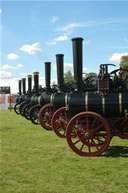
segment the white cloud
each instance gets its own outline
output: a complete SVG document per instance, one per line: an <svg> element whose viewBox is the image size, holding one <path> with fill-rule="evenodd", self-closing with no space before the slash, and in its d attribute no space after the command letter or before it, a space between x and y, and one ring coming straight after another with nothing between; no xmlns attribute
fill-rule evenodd
<svg viewBox="0 0 128 193"><path fill-rule="evenodd" d="M68 38L65 34L64 36L60 36L57 38L55 38L55 41L63 41L68 39Z"/></svg>
<svg viewBox="0 0 128 193"><path fill-rule="evenodd" d="M18 69L19 68L23 68L23 64L17 64Z"/></svg>
<svg viewBox="0 0 128 193"><path fill-rule="evenodd" d="M21 73L18 75L23 76L27 76L29 74L27 73Z"/></svg>
<svg viewBox="0 0 128 193"><path fill-rule="evenodd" d="M54 23L59 20L59 17L55 16L52 16L50 20L53 24Z"/></svg>
<svg viewBox="0 0 128 193"><path fill-rule="evenodd" d="M0 70L0 76L1 80L4 79L9 79L13 77L12 73L6 71Z"/></svg>
<svg viewBox="0 0 128 193"><path fill-rule="evenodd" d="M124 56L128 55L128 52L124 52L126 53L114 53L109 59L109 61L114 62L118 64L120 63L120 60L122 56Z"/></svg>
<svg viewBox="0 0 128 193"><path fill-rule="evenodd" d="M6 64L2 66L2 69L5 70L12 70L16 69L16 67Z"/></svg>
<svg viewBox="0 0 128 193"><path fill-rule="evenodd" d="M0 14L2 14L2 9L0 7Z"/></svg>
<svg viewBox="0 0 128 193"><path fill-rule="evenodd" d="M100 25L114 24L119 23L128 23L128 19L127 18L125 19L110 19L112 18L105 20L89 21L80 22L70 23L64 26L58 27L57 26L56 31L67 32L65 33L70 32L73 30L73 29L83 27L92 27Z"/></svg>
<svg viewBox="0 0 128 193"><path fill-rule="evenodd" d="M78 27L82 27L83 25L83 23L72 23L65 25L66 26L59 27L55 30L60 31L64 31L65 32L73 29Z"/></svg>
<svg viewBox="0 0 128 193"><path fill-rule="evenodd" d="M45 43L48 45L55 45L56 43L56 41L49 41Z"/></svg>
<svg viewBox="0 0 128 193"><path fill-rule="evenodd" d="M63 41L68 39L69 38L65 35L63 36L59 36L58 38L54 38L54 39L55 40L46 42L47 45L56 45L56 42L59 41Z"/></svg>
<svg viewBox="0 0 128 193"><path fill-rule="evenodd" d="M72 71L70 72L73 73L73 64L71 63L64 63L64 73L68 71ZM56 66L55 64L53 67L54 71L57 71Z"/></svg>
<svg viewBox="0 0 128 193"><path fill-rule="evenodd" d="M15 70L19 68L22 68L23 66L23 64L17 64L17 66L13 66L6 64L2 66L2 69L5 70Z"/></svg>
<svg viewBox="0 0 128 193"><path fill-rule="evenodd" d="M36 42L36 43L29 45L24 45L19 49L22 51L27 53L31 55L38 54L36 53L41 52L41 49L39 45L39 42Z"/></svg>
<svg viewBox="0 0 128 193"><path fill-rule="evenodd" d="M17 60L19 57L17 54L11 53L9 54L8 55L8 59L13 60Z"/></svg>

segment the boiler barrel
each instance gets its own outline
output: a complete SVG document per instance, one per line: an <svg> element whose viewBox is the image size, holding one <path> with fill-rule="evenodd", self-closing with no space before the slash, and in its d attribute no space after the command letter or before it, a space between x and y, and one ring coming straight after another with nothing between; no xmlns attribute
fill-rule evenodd
<svg viewBox="0 0 128 193"><path fill-rule="evenodd" d="M60 108L67 105L67 94L63 93L59 92L61 93L56 93L52 95L51 96L51 100L50 101L53 106L55 111Z"/></svg>
<svg viewBox="0 0 128 193"><path fill-rule="evenodd" d="M51 94L46 92L43 92L38 98L38 104L41 104L42 107L44 105L50 103Z"/></svg>
<svg viewBox="0 0 128 193"><path fill-rule="evenodd" d="M85 93L70 93L68 99L68 107L70 115L73 116L77 114L77 113L91 111L91 112L95 112L108 118L125 116L125 109L127 109L128 111L128 94L124 93L114 93L106 95L100 96L102 95L92 92L87 92Z"/></svg>

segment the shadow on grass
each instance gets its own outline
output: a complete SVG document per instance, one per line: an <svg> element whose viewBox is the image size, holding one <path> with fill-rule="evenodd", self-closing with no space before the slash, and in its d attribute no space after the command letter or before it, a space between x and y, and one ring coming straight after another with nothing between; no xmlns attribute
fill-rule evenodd
<svg viewBox="0 0 128 193"><path fill-rule="evenodd" d="M128 147L124 146L109 146L106 150L103 155L100 156L107 157L128 157Z"/></svg>

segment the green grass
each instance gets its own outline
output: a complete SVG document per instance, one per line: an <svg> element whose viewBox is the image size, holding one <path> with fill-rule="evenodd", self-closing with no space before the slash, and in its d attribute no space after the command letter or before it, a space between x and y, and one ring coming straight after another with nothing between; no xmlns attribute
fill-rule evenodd
<svg viewBox="0 0 128 193"><path fill-rule="evenodd" d="M76 154L69 148L65 139L61 139L56 136L52 131L48 131L44 130L41 126L35 126L29 121L13 112L5 111L0 111L0 117L2 154L1 164L2 178L1 182L2 188L1 193L104 193L128 193L128 140L123 140L117 137L113 138L107 151L102 154L102 156L90 158L86 157L81 157Z"/></svg>

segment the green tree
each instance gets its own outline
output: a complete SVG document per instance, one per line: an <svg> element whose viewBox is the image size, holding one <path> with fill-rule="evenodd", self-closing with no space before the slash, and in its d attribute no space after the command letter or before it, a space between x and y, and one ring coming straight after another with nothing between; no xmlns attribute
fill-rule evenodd
<svg viewBox="0 0 128 193"><path fill-rule="evenodd" d="M64 73L64 83L68 83L73 82L73 76L71 72L72 71L66 71L68 72Z"/></svg>
<svg viewBox="0 0 128 193"><path fill-rule="evenodd" d="M124 69L128 70L128 55L124 55L126 56L122 56L120 62L120 67L124 68ZM124 77L128 76L128 72L124 71L123 76Z"/></svg>
<svg viewBox="0 0 128 193"><path fill-rule="evenodd" d="M85 74L85 75L83 79L85 79L90 76L94 76L97 77L97 74L93 72L92 72Z"/></svg>

